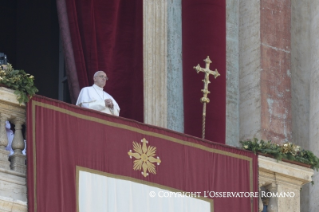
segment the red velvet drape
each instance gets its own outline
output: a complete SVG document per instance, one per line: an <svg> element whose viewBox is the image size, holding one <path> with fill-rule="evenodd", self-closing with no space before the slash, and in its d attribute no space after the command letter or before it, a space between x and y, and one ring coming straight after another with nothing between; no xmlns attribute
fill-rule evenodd
<svg viewBox="0 0 319 212"><path fill-rule="evenodd" d="M197 74L193 67L200 63L200 67L205 67L204 59L209 55L212 62L209 69L214 70L217 68L221 75L216 79L210 76L209 92L211 92L208 96L211 102L207 104L206 121L206 139L221 143L225 143L226 116L226 0L182 0L182 26L183 68L184 100L184 107L185 133L199 137L201 137L202 121L202 114L203 106L200 102L200 98L204 95L202 94L204 74L202 72Z"/></svg>
<svg viewBox="0 0 319 212"><path fill-rule="evenodd" d="M101 70L105 71L109 79L104 89L117 100L121 109L120 116L143 122L143 51L142 34L143 28L142 21L143 15L142 0L129 1L125 0L67 0L66 3L71 36L74 55L79 83L81 88L88 86L93 84L93 75L96 71Z"/></svg>

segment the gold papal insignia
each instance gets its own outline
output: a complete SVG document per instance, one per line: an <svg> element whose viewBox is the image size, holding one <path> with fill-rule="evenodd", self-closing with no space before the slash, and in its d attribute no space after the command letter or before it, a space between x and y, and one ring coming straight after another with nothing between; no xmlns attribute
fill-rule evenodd
<svg viewBox="0 0 319 212"><path fill-rule="evenodd" d="M147 145L148 141L144 138L140 141L144 144L141 145L140 143L133 141L133 149L135 152L133 153L131 149L128 153L128 154L130 156L131 160L133 156L137 160L134 160L133 169L136 170L141 170L143 167L143 171L140 173L146 178L149 174L147 172L154 174L156 174L156 171L155 166L153 163L157 162L157 165L160 165L161 161L159 157L155 158L156 152L156 147L148 146Z"/></svg>

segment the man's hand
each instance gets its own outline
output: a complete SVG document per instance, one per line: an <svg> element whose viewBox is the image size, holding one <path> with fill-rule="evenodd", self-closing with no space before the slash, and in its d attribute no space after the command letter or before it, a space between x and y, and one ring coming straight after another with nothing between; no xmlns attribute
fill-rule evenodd
<svg viewBox="0 0 319 212"><path fill-rule="evenodd" d="M110 99L105 99L105 106L110 108L114 108L112 107L114 106L112 100Z"/></svg>

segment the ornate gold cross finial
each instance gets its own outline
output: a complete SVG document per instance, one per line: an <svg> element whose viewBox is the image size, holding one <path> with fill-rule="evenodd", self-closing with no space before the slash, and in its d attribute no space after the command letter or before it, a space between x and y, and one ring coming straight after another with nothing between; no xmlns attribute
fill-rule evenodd
<svg viewBox="0 0 319 212"><path fill-rule="evenodd" d="M203 103L203 114L202 133L202 137L204 140L205 136L205 127L206 109L206 103L209 103L210 101L208 97L206 96L210 93L208 90L208 84L210 83L209 79L209 75L213 75L215 78L215 79L220 75L217 69L215 69L215 71L210 70L210 63L212 63L212 62L209 57L208 55L207 58L204 60L206 64L206 66L205 68L201 68L199 64L195 67L193 68L198 72L196 73L203 72L205 73L205 76L203 80L202 80L204 83L204 89L200 90L203 92L204 96L200 99L201 103Z"/></svg>

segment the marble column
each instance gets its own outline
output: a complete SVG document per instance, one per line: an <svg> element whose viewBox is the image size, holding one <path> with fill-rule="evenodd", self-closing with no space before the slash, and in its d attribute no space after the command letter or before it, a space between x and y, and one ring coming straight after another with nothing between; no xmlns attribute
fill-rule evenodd
<svg viewBox="0 0 319 212"><path fill-rule="evenodd" d="M310 81L310 115L309 130L310 142L309 146L315 155L319 156L319 139L318 141L319 135L319 58L319 40L318 36L319 32L319 2L312 0L310 2L311 12L310 33L310 37L311 49L310 47L311 55L310 59L311 61L311 67L310 74L311 72ZM310 209L309 207L309 212L315 212L319 211L319 174L317 171L313 177L314 185L310 186L309 201Z"/></svg>
<svg viewBox="0 0 319 212"><path fill-rule="evenodd" d="M261 76L260 80L261 92L261 128L262 138L266 140L271 140L276 143L282 143L291 141L292 136L291 101L291 36L290 32L291 24L291 5L290 0L284 0L277 2L270 0L261 0L260 16L261 60Z"/></svg>
<svg viewBox="0 0 319 212"><path fill-rule="evenodd" d="M240 140L249 139L253 137L261 138L261 91L260 87L261 67L261 59L260 54L261 50L260 31L260 1L250 0L239 1L239 94L240 98L239 109L239 119L240 121L239 126Z"/></svg>
<svg viewBox="0 0 319 212"><path fill-rule="evenodd" d="M167 128L167 0L150 0L146 1L143 1L143 50L144 96L144 121L145 123Z"/></svg>
<svg viewBox="0 0 319 212"><path fill-rule="evenodd" d="M173 0L167 2L167 23L168 27L167 36L167 97L167 128L176 131L180 132L184 132L184 121L183 98L183 78L182 55L182 23L181 6L182 0Z"/></svg>
<svg viewBox="0 0 319 212"><path fill-rule="evenodd" d="M226 144L233 146L239 146L239 82L239 18L239 0L227 0L226 3Z"/></svg>
<svg viewBox="0 0 319 212"><path fill-rule="evenodd" d="M292 140L291 117L291 89L290 52L290 27L291 9L290 0L284 0L279 2L275 2L271 0L264 0L258 1L250 0L248 1L240 1L239 6L239 65L240 71L239 78L240 106L239 104L240 122L240 139L250 139L254 137L266 140L271 140L276 143L283 143Z"/></svg>
<svg viewBox="0 0 319 212"><path fill-rule="evenodd" d="M291 71L292 117L292 142L300 146L305 149L310 149L310 136L309 132L310 122L310 81L312 69L311 58L311 49L314 47L310 39L311 31L311 17L310 13L312 5L317 4L312 0L306 0L302 1L298 0L291 0ZM309 189L313 186L308 184L301 189L301 211L310 211L309 204Z"/></svg>
<svg viewBox="0 0 319 212"><path fill-rule="evenodd" d="M181 0L151 0L147 1L143 1L143 36L144 86L144 122L150 124L182 132L184 131L183 111L182 54L181 16Z"/></svg>

